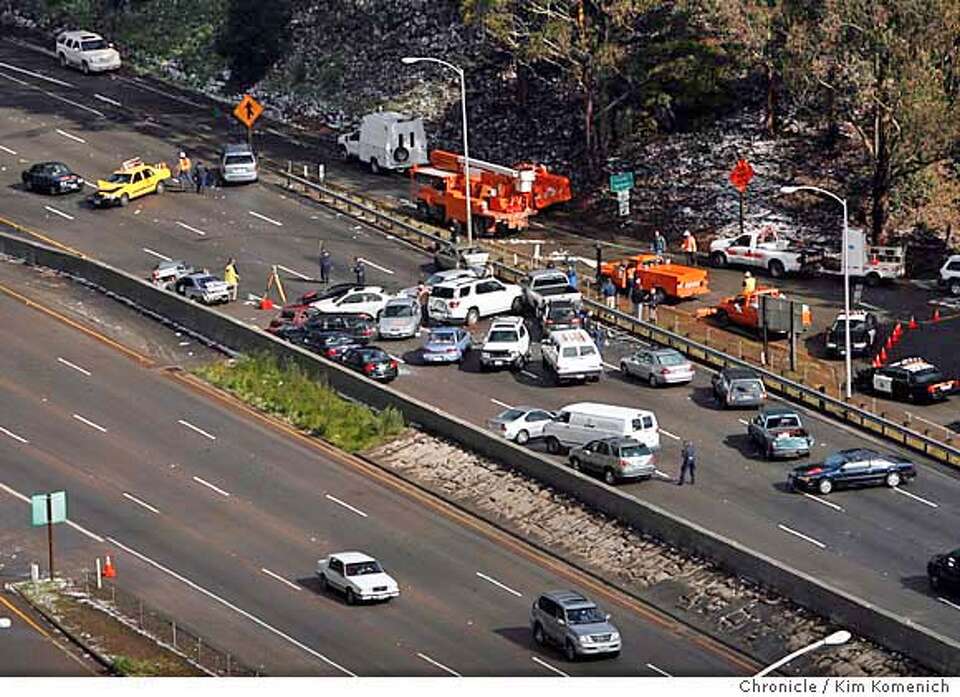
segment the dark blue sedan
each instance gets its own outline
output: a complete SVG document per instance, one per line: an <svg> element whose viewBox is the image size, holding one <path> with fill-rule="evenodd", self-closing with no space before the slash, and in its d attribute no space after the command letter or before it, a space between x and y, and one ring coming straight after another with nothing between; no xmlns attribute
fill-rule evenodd
<svg viewBox="0 0 960 697"><path fill-rule="evenodd" d="M460 363L466 354L472 347L472 335L466 330L459 327L439 327L431 330L424 343L422 351L423 360L427 363Z"/></svg>
<svg viewBox="0 0 960 697"><path fill-rule="evenodd" d="M858 448L840 451L829 456L821 463L795 467L788 476L788 486L794 490L807 490L826 495L838 487L857 487L883 485L890 487L897 487L916 476L916 468L912 462L899 456L887 454L864 448Z"/></svg>

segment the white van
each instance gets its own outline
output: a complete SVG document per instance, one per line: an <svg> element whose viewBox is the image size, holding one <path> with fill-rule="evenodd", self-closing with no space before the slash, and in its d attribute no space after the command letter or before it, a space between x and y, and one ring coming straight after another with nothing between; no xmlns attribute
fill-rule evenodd
<svg viewBox="0 0 960 697"><path fill-rule="evenodd" d="M598 382L603 371L602 357L594 342L585 330L577 328L550 332L547 337L541 341L541 351L543 370L545 377L552 379L554 383L560 384L564 382L583 381Z"/></svg>
<svg viewBox="0 0 960 697"><path fill-rule="evenodd" d="M363 116L360 128L339 137L338 142L344 159L355 158L368 165L372 173L377 174L383 169L396 170L406 169L414 165L426 164L429 160L425 133L422 119L391 111L368 114Z"/></svg>
<svg viewBox="0 0 960 697"><path fill-rule="evenodd" d="M597 439L609 437L630 437L646 445L652 450L660 449L659 426L655 415L652 411L595 403L584 402L567 405L560 410L555 420L547 423L543 429L543 436L549 453L558 454L563 449L581 445Z"/></svg>

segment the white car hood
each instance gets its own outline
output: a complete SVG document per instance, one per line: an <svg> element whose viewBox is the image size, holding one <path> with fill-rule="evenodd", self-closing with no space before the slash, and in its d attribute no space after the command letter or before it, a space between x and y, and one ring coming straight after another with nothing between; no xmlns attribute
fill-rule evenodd
<svg viewBox="0 0 960 697"><path fill-rule="evenodd" d="M92 62L110 62L115 60L119 57L119 53L114 49L109 48L93 51L87 51L83 52L83 55L92 59Z"/></svg>
<svg viewBox="0 0 960 697"><path fill-rule="evenodd" d="M498 351L510 351L521 352L521 344L518 342L485 342L482 346L481 350Z"/></svg>
<svg viewBox="0 0 960 697"><path fill-rule="evenodd" d="M348 577L349 582L362 592L373 592L374 587L381 587L386 586L388 590L393 590L397 588L397 583L391 576L382 572L375 574L370 574Z"/></svg>

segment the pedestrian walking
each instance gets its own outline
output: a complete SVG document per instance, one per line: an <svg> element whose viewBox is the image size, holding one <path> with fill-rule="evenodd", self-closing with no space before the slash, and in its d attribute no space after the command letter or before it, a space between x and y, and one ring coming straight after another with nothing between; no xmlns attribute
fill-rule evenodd
<svg viewBox="0 0 960 697"><path fill-rule="evenodd" d="M355 275L356 285L359 286L365 286L365 265L362 259L355 257L353 271Z"/></svg>
<svg viewBox="0 0 960 697"><path fill-rule="evenodd" d="M202 161L198 161L194 169L194 173L195 189L197 194L202 194L206 183L206 178L207 174L206 169Z"/></svg>
<svg viewBox="0 0 960 697"><path fill-rule="evenodd" d="M688 231L684 231L683 240L681 244L681 248L686 257L687 265L692 266L697 266L697 245L696 238Z"/></svg>
<svg viewBox="0 0 960 697"><path fill-rule="evenodd" d="M660 231L656 229L655 233L653 247L655 255L662 257L666 252L667 246L666 240Z"/></svg>
<svg viewBox="0 0 960 697"><path fill-rule="evenodd" d="M227 285L231 301L236 301L238 296L238 286L240 277L237 271L235 259L231 257L224 269L224 281Z"/></svg>
<svg viewBox="0 0 960 697"><path fill-rule="evenodd" d="M645 294L640 277L636 277L632 285L630 293L630 297L634 307L634 311L638 320L643 320L643 306L645 298Z"/></svg>
<svg viewBox="0 0 960 697"><path fill-rule="evenodd" d="M192 167L191 160L183 150L179 154L177 172L177 179L185 190L189 182L192 178Z"/></svg>
<svg viewBox="0 0 960 697"><path fill-rule="evenodd" d="M571 287L576 288L578 287L578 276L574 264L569 264L566 272L568 283Z"/></svg>
<svg viewBox="0 0 960 697"><path fill-rule="evenodd" d="M319 264L320 266L321 282L324 286L329 284L330 276L333 266L331 253L325 247L321 250Z"/></svg>
<svg viewBox="0 0 960 697"><path fill-rule="evenodd" d="M616 309L616 287L613 282L609 277L606 277L601 288L601 291L606 307L612 309Z"/></svg>
<svg viewBox="0 0 960 697"><path fill-rule="evenodd" d="M595 333L594 341L598 351L602 355L607 342L606 332L603 326L600 322L593 322Z"/></svg>
<svg viewBox="0 0 960 697"><path fill-rule="evenodd" d="M681 454L681 465L679 478L677 482L678 486L683 486L685 477L688 473L691 485L695 484L696 455L694 446L692 442L688 440L684 442Z"/></svg>

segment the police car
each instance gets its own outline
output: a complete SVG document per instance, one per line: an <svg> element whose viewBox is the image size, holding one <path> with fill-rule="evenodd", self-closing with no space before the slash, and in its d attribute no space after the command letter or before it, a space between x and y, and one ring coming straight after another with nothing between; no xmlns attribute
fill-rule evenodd
<svg viewBox="0 0 960 697"><path fill-rule="evenodd" d="M938 368L919 357L911 357L877 368L871 368L858 373L858 381L861 388L879 395L902 401L920 402L945 400L956 388L957 381L946 380Z"/></svg>
<svg viewBox="0 0 960 697"><path fill-rule="evenodd" d="M868 354L877 340L879 329L879 322L877 317L872 313L864 311L852 311L849 318L851 355L855 356ZM840 312L825 335L825 342L827 353L832 356L844 356L846 349L845 341L846 321L846 313Z"/></svg>

